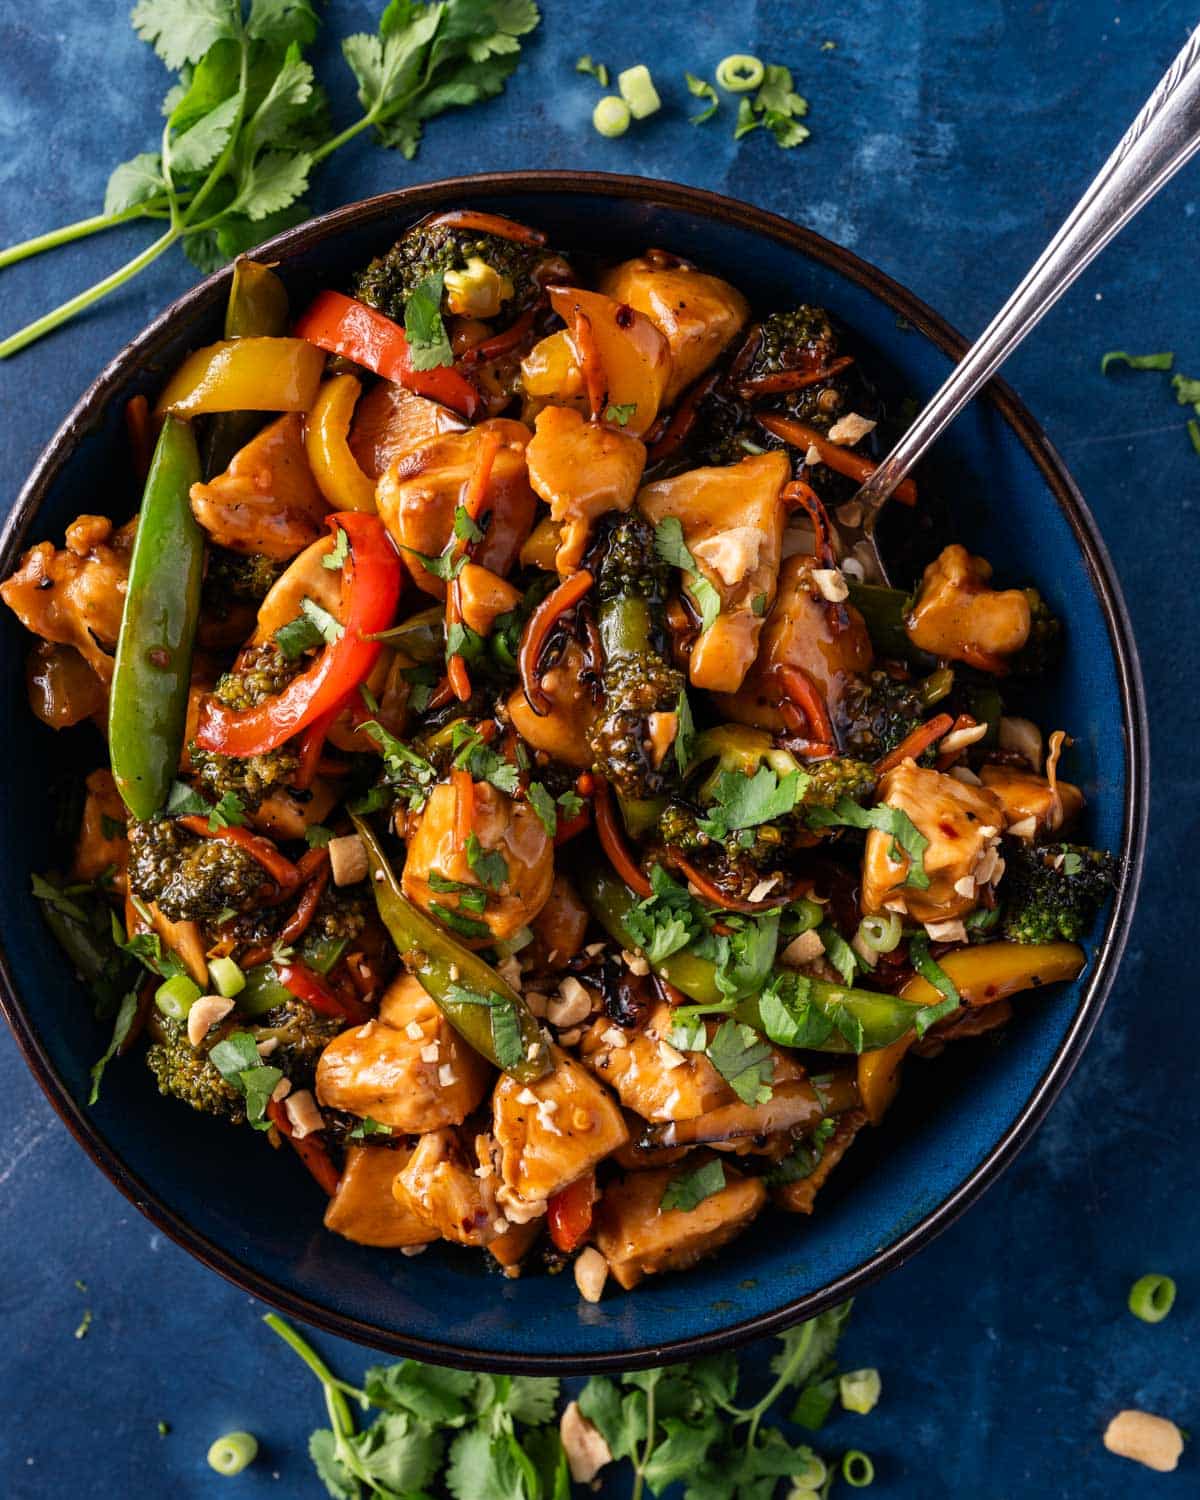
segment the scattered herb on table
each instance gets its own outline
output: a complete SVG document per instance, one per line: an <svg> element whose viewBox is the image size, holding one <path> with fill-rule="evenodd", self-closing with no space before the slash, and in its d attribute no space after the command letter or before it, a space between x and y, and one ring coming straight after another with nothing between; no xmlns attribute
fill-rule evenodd
<svg viewBox="0 0 1200 1500"><path fill-rule="evenodd" d="M1171 383L1178 405L1192 407L1195 415L1186 421L1186 429L1193 450L1200 455L1200 380L1178 373L1173 373ZM1174 364L1174 352L1168 351L1139 355L1132 355L1124 351L1113 350L1102 354L1100 364L1101 372L1107 374L1114 365L1122 365L1138 371L1172 371Z"/></svg>

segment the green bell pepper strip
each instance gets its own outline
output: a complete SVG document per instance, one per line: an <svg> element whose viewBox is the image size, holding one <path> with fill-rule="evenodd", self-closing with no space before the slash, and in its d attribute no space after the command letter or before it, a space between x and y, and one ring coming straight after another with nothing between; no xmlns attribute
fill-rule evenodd
<svg viewBox="0 0 1200 1500"><path fill-rule="evenodd" d="M135 819L147 820L164 806L179 763L185 729L191 661L199 611L205 542L190 508L189 490L202 477L196 440L188 423L169 417L163 423L146 482L130 564L128 584L111 685L108 735L112 770L122 798Z"/></svg>
<svg viewBox="0 0 1200 1500"><path fill-rule="evenodd" d="M862 1026L864 1052L888 1046L914 1029L915 1015L922 1008L891 995L856 989L817 979L809 979L805 997L820 1014L833 1023L831 1032L818 1046L805 1049L834 1053L852 1053L856 1050L836 1024L843 1011ZM733 1003L718 989L715 964L685 948L652 965L653 970L701 1008L729 1015L764 1032L758 992ZM593 915L615 940L627 949L637 946L625 923L626 914L637 904L637 896L611 872L593 863L576 876L580 891ZM761 991L774 976L769 968L762 976Z"/></svg>
<svg viewBox="0 0 1200 1500"><path fill-rule="evenodd" d="M279 1005L288 1003L296 997L279 981L274 962L265 962L246 971L244 987L235 998L238 1013L253 1017L260 1016ZM303 962L319 974L328 975L336 965L349 944L346 938L318 938L312 942L301 944L299 955Z"/></svg>
<svg viewBox="0 0 1200 1500"><path fill-rule="evenodd" d="M287 292L280 278L267 267L242 257L234 265L222 336L227 340L246 337L280 337L286 332L289 310ZM209 479L224 471L237 452L255 436L268 418L263 412L240 411L215 414L210 420L204 444L204 472Z"/></svg>
<svg viewBox="0 0 1200 1500"><path fill-rule="evenodd" d="M464 947L406 898L373 830L357 815L352 818L367 851L371 885L381 919L409 973L416 977L449 1022L471 1047L519 1082L533 1082L552 1070L551 1054L539 1024L521 996L478 954ZM497 1054L495 1012L505 1010L515 1020L520 1042L520 1060L503 1064ZM479 997L478 1003L469 1003L461 997L469 993Z"/></svg>

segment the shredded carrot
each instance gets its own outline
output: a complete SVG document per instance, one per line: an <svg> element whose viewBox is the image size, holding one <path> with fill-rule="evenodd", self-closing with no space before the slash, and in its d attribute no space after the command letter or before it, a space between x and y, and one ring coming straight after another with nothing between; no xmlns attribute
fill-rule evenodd
<svg viewBox="0 0 1200 1500"><path fill-rule="evenodd" d="M457 768L451 771L451 780L455 795L455 837L456 847L460 850L465 850L469 837L474 830L475 814L475 784L470 772L464 768Z"/></svg>
<svg viewBox="0 0 1200 1500"><path fill-rule="evenodd" d="M550 634L562 616L572 609L586 596L593 584L593 576L588 570L582 570L566 578L537 606L526 625L518 653L518 667L524 693L532 710L541 717L550 712L551 704L540 685L540 659Z"/></svg>
<svg viewBox="0 0 1200 1500"><path fill-rule="evenodd" d="M724 910L744 914L760 914L786 904L795 898L799 891L795 885L785 893L780 893L771 898L755 902L725 894L706 876L677 851L673 849L670 860L680 871L703 899ZM811 882L803 882L805 890L811 886Z"/></svg>
<svg viewBox="0 0 1200 1500"><path fill-rule="evenodd" d="M470 520L478 522L487 504L489 482L497 454L502 444L501 434L494 427L481 431L472 470L462 492L462 506ZM447 661L448 680L455 697L462 703L470 698L472 689L466 663L460 654L455 653ZM461 589L458 577L454 577L448 584L445 605L445 623L448 638L451 627L462 622ZM455 538L451 556L455 562L465 553L469 555L473 545L468 538Z"/></svg>
<svg viewBox="0 0 1200 1500"><path fill-rule="evenodd" d="M786 505L798 507L805 510L813 524L817 554L825 568L836 567L837 559L832 543L832 530L826 509L814 490L805 481L795 480L786 485L781 492L781 497Z"/></svg>
<svg viewBox="0 0 1200 1500"><path fill-rule="evenodd" d="M547 241L544 233L503 216L477 210L454 210L436 215L426 222L425 227L430 228L443 225L488 234L514 242L536 247L543 246Z"/></svg>
<svg viewBox="0 0 1200 1500"><path fill-rule="evenodd" d="M139 483L144 483L149 471L152 459L153 446L150 435L150 411L147 396L140 394L134 396L127 402L124 413L127 432L130 444L132 464L135 476Z"/></svg>
<svg viewBox="0 0 1200 1500"><path fill-rule="evenodd" d="M266 1114L281 1136L289 1141L303 1164L328 1196L335 1196L340 1183L340 1176L324 1142L316 1134L310 1134L298 1139L295 1136L283 1102L272 1099L267 1103Z"/></svg>
<svg viewBox="0 0 1200 1500"><path fill-rule="evenodd" d="M802 711L808 724L809 734L812 739L823 744L833 744L836 738L823 695L809 673L805 669L789 666L780 666L775 671L788 700Z"/></svg>
<svg viewBox="0 0 1200 1500"><path fill-rule="evenodd" d="M607 782L602 777L596 776L593 801L597 833L604 852L618 875L635 894L644 899L653 895L652 886L634 861L625 844Z"/></svg>
<svg viewBox="0 0 1200 1500"><path fill-rule="evenodd" d="M496 359L518 347L532 330L538 306L529 309L513 322L509 328L482 341L464 353L461 363L468 367Z"/></svg>
<svg viewBox="0 0 1200 1500"><path fill-rule="evenodd" d="M836 375L854 363L854 356L839 356L822 368L810 370L796 369L779 371L740 383L737 389L740 396L748 400L756 396L804 389Z"/></svg>
<svg viewBox="0 0 1200 1500"><path fill-rule="evenodd" d="M578 813L568 819L558 819L554 839L555 846L562 845L582 832L587 828L591 820L591 813L590 806L585 803Z"/></svg>
<svg viewBox="0 0 1200 1500"><path fill-rule="evenodd" d="M456 694L448 675L442 678L431 694L427 704L427 712L433 712L445 706Z"/></svg>
<svg viewBox="0 0 1200 1500"><path fill-rule="evenodd" d="M607 380L596 342L590 318L577 307L573 316L571 335L576 357L583 377L592 418L597 420L603 408L607 389Z"/></svg>
<svg viewBox="0 0 1200 1500"><path fill-rule="evenodd" d="M648 462L654 464L675 452L686 439L697 419L699 402L712 390L718 379L717 373L713 372L693 384L683 396L666 426L649 448Z"/></svg>
<svg viewBox="0 0 1200 1500"><path fill-rule="evenodd" d="M806 451L811 447L817 450L822 463L836 472L863 484L878 467L870 460L832 442L816 429L794 419L772 414L757 414L756 419L766 430L793 446ZM904 479L894 492L895 498L905 505L915 505L917 498L916 484L910 479Z"/></svg>
<svg viewBox="0 0 1200 1500"><path fill-rule="evenodd" d="M875 769L879 777L909 758L916 759L934 742L946 734L953 726L953 718L944 712L913 730L892 750L877 762Z"/></svg>
<svg viewBox="0 0 1200 1500"><path fill-rule="evenodd" d="M314 917L321 898L329 879L329 871L326 851L322 850L326 857L326 864L305 885L293 913L281 929L272 944L262 944L245 953L242 958L242 968L251 968L268 961L277 947L294 943L306 932Z"/></svg>
<svg viewBox="0 0 1200 1500"><path fill-rule="evenodd" d="M207 818L201 815L188 815L178 818L180 825L198 836L237 844L253 857L281 887L291 889L300 883L301 876L297 865L283 855L270 840L241 826L233 826L211 829Z"/></svg>

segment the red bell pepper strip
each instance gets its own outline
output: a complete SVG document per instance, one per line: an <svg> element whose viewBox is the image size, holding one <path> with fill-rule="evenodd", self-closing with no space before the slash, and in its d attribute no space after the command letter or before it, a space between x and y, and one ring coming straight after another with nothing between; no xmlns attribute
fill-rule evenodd
<svg viewBox="0 0 1200 1500"><path fill-rule="evenodd" d="M210 695L204 702L195 738L203 749L244 758L277 748L339 704L369 676L383 646L369 637L392 626L404 578L400 558L382 522L375 516L359 512L338 512L326 518L332 530L344 529L349 545L342 577L343 598L347 604L344 633L325 649L313 665L290 682L283 691L246 710L234 710Z"/></svg>
<svg viewBox="0 0 1200 1500"><path fill-rule="evenodd" d="M594 1205L598 1197L594 1172L589 1173L550 1197L547 1207L547 1220L550 1237L559 1250L569 1253L577 1247L591 1228Z"/></svg>
<svg viewBox="0 0 1200 1500"><path fill-rule="evenodd" d="M340 1183L340 1176L324 1142L318 1134L310 1134L300 1138L296 1137L282 1101L271 1100L267 1105L266 1114L279 1132L294 1148L306 1168L330 1198L335 1195Z"/></svg>
<svg viewBox="0 0 1200 1500"><path fill-rule="evenodd" d="M370 1017L370 1013L355 996L339 994L327 980L299 959L275 964L275 972L280 984L320 1014L344 1019L351 1024L364 1024Z"/></svg>
<svg viewBox="0 0 1200 1500"><path fill-rule="evenodd" d="M361 302L337 292L327 290L319 293L295 325L294 334L319 347L343 356L393 382L449 407L471 421L481 408L481 397L475 386L454 366L445 365L419 371L412 366L408 341L403 329L383 314Z"/></svg>

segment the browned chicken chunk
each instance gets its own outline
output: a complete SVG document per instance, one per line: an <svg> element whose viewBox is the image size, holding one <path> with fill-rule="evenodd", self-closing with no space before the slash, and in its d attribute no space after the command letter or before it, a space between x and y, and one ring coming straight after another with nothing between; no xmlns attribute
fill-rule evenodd
<svg viewBox="0 0 1200 1500"><path fill-rule="evenodd" d="M327 1228L356 1243L385 1248L402 1248L428 1244L439 1236L429 1223L393 1193L393 1181L412 1155L408 1149L350 1144L348 1148L337 1191L329 1202L323 1219Z"/></svg>
<svg viewBox="0 0 1200 1500"><path fill-rule="evenodd" d="M562 526L555 560L558 573L565 575L575 571L581 562L594 519L613 511L627 511L633 502L646 460L645 444L617 427L597 422L586 422L579 412L562 406L549 406L537 416L534 435L527 452L530 482L537 495L550 506L551 519Z"/></svg>
<svg viewBox="0 0 1200 1500"><path fill-rule="evenodd" d="M914 607L906 623L906 631L913 644L935 656L961 660L987 670L1024 646L1031 630L1031 607L1025 594L1019 590L994 591L989 584L992 568L983 558L969 554L963 546L953 543L926 567Z"/></svg>
<svg viewBox="0 0 1200 1500"><path fill-rule="evenodd" d="M509 1229L497 1205L490 1179L477 1175L476 1164L453 1129L445 1128L422 1135L414 1151L393 1182L393 1192L399 1203L426 1223L441 1238L464 1245L481 1247Z"/></svg>
<svg viewBox="0 0 1200 1500"><path fill-rule="evenodd" d="M191 505L197 521L215 544L238 553L257 553L282 561L293 557L321 535L328 507L311 474L304 447L302 416L290 412L271 423L235 455L226 471L209 482L192 486Z"/></svg>

